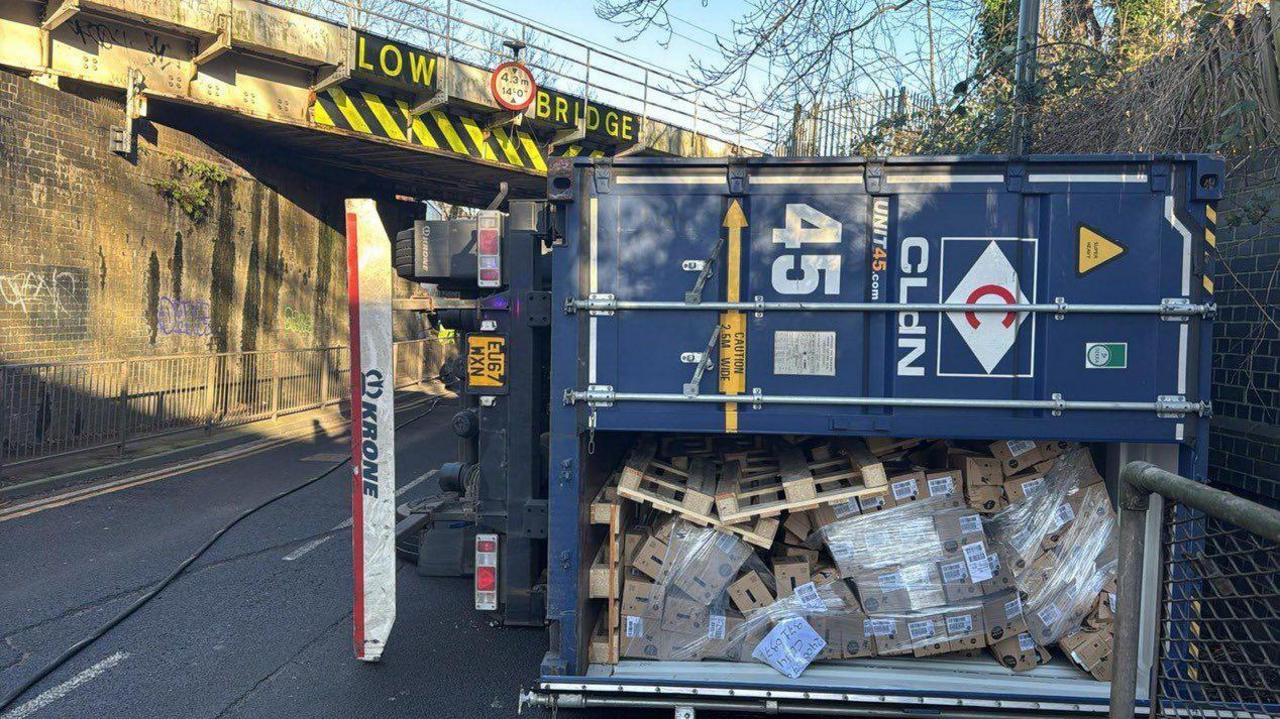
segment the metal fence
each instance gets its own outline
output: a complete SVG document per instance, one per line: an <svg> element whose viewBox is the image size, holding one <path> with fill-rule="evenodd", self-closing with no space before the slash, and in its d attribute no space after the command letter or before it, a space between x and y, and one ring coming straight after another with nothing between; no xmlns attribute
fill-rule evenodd
<svg viewBox="0 0 1280 719"><path fill-rule="evenodd" d="M492 67L511 58L511 50L503 45L512 40L526 45L522 59L537 75L540 85L586 99L588 103L608 106L719 138L761 152L776 153L781 133L785 132L788 118L731 95L701 87L680 72L647 62L476 0L266 0L272 4L303 12L346 26L379 34L442 54L447 58L481 67Z"/></svg>
<svg viewBox="0 0 1280 719"><path fill-rule="evenodd" d="M1135 596L1141 583L1141 526L1149 492L1165 496L1161 542L1162 562L1159 632L1153 682L1152 716L1215 719L1249 719L1280 716L1280 512L1141 463L1131 463L1122 474L1120 598L1116 623L1116 655L1111 716L1133 717L1131 676L1137 653L1137 601L1126 612L1124 596Z"/></svg>
<svg viewBox="0 0 1280 719"><path fill-rule="evenodd" d="M129 441L176 432L237 425L323 407L350 397L349 353L344 346L322 348L269 350L249 352L179 355L76 362L0 365L0 466L19 464L101 447L116 446L122 450ZM432 339L395 342L395 377L397 389L422 382Z"/></svg>
<svg viewBox="0 0 1280 719"><path fill-rule="evenodd" d="M902 88L897 91L880 95L817 103L807 108L797 105L794 110L790 130L786 137L784 154L795 156L816 156L823 157L878 154L893 154L897 135L918 132L936 107L933 99L926 93L910 92Z"/></svg>

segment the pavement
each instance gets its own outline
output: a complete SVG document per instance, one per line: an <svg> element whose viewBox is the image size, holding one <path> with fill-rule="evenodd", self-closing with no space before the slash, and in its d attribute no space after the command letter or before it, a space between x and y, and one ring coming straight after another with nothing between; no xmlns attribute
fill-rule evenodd
<svg viewBox="0 0 1280 719"><path fill-rule="evenodd" d="M400 566L397 622L381 664L364 664L353 659L351 634L350 517L349 472L345 468L244 520L154 600L31 690L0 719L87 717L492 717L515 716L519 689L533 685L547 641L543 630L489 626L487 616L472 610L470 578L422 578L408 564ZM347 438L322 433L263 451L0 522L0 696L115 614L169 572L236 514L329 468L350 450ZM402 487L452 457L457 444L447 424L453 409L447 401L398 432L396 462ZM401 497L402 501L435 489L426 478ZM397 418L398 422L424 412L421 406Z"/></svg>

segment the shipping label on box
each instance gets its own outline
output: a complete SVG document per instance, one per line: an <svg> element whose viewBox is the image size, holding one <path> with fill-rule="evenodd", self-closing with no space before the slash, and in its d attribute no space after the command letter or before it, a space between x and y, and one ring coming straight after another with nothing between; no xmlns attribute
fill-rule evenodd
<svg viewBox="0 0 1280 719"><path fill-rule="evenodd" d="M864 608L870 614L885 612L901 612L910 608L910 597L907 584L900 567L893 566L856 574L853 579Z"/></svg>
<svg viewBox="0 0 1280 719"><path fill-rule="evenodd" d="M888 478L889 490L885 498L886 504L890 506L898 506L915 500L923 495L925 479L925 473L920 471Z"/></svg>
<svg viewBox="0 0 1280 719"><path fill-rule="evenodd" d="M864 634L873 640L876 656L889 656L905 654L910 654L912 650L912 644L908 631L905 618L901 616L895 617L868 617L864 622Z"/></svg>
<svg viewBox="0 0 1280 719"><path fill-rule="evenodd" d="M912 643L912 650L914 655L920 657L939 655L949 651L949 641L947 637L944 616L940 614L927 616L911 617L907 619L907 631Z"/></svg>
<svg viewBox="0 0 1280 719"><path fill-rule="evenodd" d="M1015 672L1027 671L1036 667L1040 662L1040 656L1037 645L1031 636L1027 632L1008 637L990 645L990 650L999 662Z"/></svg>
<svg viewBox="0 0 1280 719"><path fill-rule="evenodd" d="M968 573L967 564L962 557L949 560L945 560L939 563L939 573L942 579L944 591L948 604L957 604L983 595L982 586L971 581Z"/></svg>
<svg viewBox="0 0 1280 719"><path fill-rule="evenodd" d="M1046 480L1044 475L1035 473L1010 477L1004 486L1009 503L1015 503L1023 501L1030 497L1045 491Z"/></svg>
<svg viewBox="0 0 1280 719"><path fill-rule="evenodd" d="M957 651L976 650L986 645L986 633L983 618L983 611L980 605L948 611L944 616L946 627L949 651Z"/></svg>
<svg viewBox="0 0 1280 719"><path fill-rule="evenodd" d="M1013 635L1028 632L1023 604L1015 591L988 597L983 604L983 622L988 644L992 645Z"/></svg>
<svg viewBox="0 0 1280 719"><path fill-rule="evenodd" d="M991 454L1001 463L1002 470L1005 476L1016 474L1037 463L1046 459L1035 441L1025 440L996 441L990 447Z"/></svg>
<svg viewBox="0 0 1280 719"><path fill-rule="evenodd" d="M962 493L964 484L962 473L958 470L949 470L949 471L929 473L925 476L924 488L926 495L931 497L946 496L958 496Z"/></svg>

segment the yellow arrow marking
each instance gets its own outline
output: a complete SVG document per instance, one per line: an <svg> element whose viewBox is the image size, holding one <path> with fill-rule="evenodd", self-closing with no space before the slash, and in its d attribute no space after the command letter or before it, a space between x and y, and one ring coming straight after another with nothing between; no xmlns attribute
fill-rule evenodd
<svg viewBox="0 0 1280 719"><path fill-rule="evenodd" d="M1083 275L1114 259L1118 258L1126 252L1126 247L1081 224L1079 231L1078 274Z"/></svg>
<svg viewBox="0 0 1280 719"><path fill-rule="evenodd" d="M745 315L738 311L725 311L720 316L721 329L719 344L719 391L723 394L737 395L745 392L746 342L746 328ZM728 241L726 265L726 302L739 302L741 295L741 274L742 230L749 224L737 198L730 201L722 226L728 229ZM734 403L725 403L725 431L732 434L738 431L738 405Z"/></svg>

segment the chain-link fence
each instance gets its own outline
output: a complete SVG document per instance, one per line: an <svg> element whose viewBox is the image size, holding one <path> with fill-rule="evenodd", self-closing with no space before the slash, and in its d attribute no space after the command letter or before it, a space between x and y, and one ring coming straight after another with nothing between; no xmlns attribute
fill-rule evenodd
<svg viewBox="0 0 1280 719"><path fill-rule="evenodd" d="M1250 719L1280 716L1280 546L1231 523L1210 517L1176 501L1167 501L1163 534L1164 570L1156 686L1156 716L1225 719Z"/></svg>
<svg viewBox="0 0 1280 719"><path fill-rule="evenodd" d="M335 404L349 396L350 371L347 347L337 347L152 357L60 363L0 365L0 466L18 464L115 444L122 449L131 440L202 428L208 430L267 419ZM441 353L431 351L432 338L395 343L395 377L397 389L434 378Z"/></svg>

